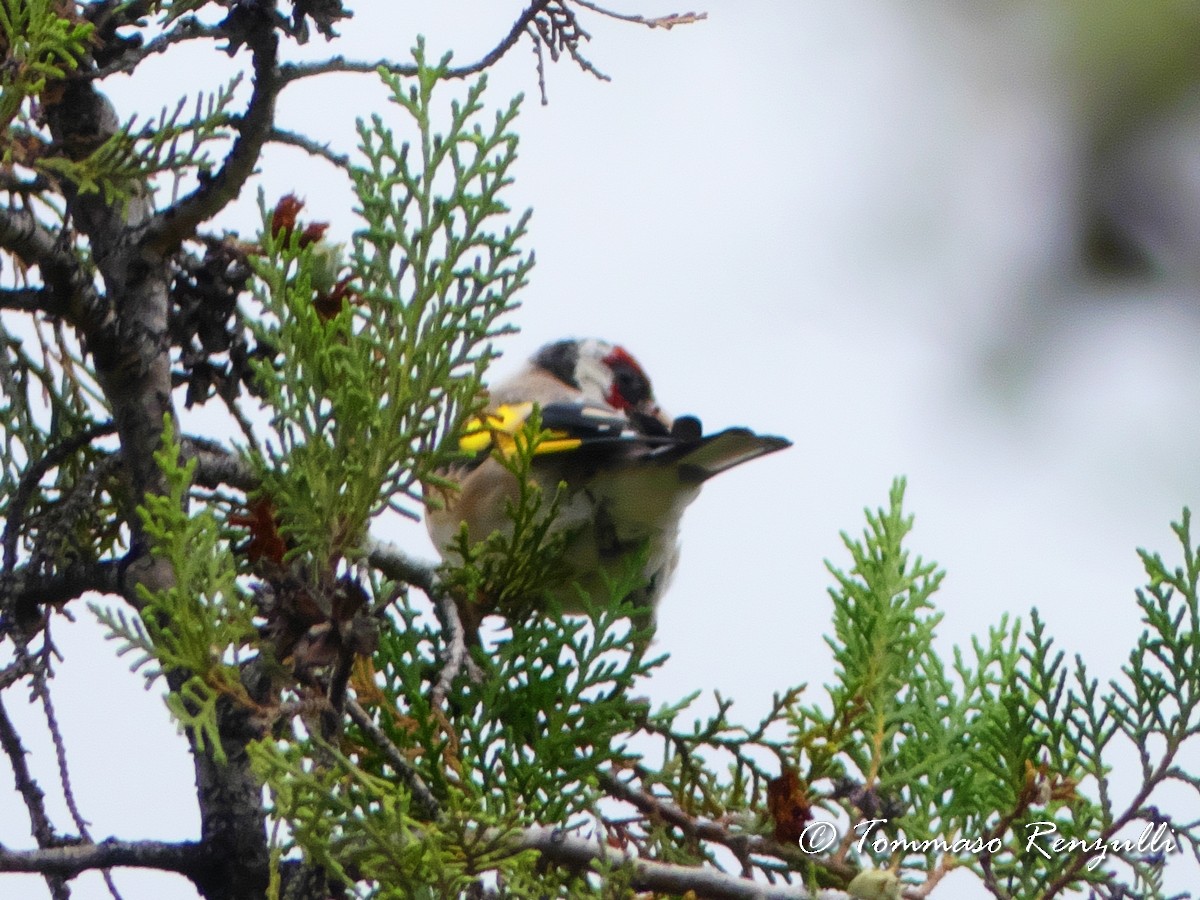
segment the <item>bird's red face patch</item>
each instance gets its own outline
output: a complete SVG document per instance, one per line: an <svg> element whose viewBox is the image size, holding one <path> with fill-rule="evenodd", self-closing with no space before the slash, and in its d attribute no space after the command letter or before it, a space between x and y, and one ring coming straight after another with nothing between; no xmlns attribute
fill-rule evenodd
<svg viewBox="0 0 1200 900"><path fill-rule="evenodd" d="M621 347L615 347L603 360L614 376L605 400L613 407L626 412L640 407L652 398L652 390L649 380L636 360Z"/></svg>

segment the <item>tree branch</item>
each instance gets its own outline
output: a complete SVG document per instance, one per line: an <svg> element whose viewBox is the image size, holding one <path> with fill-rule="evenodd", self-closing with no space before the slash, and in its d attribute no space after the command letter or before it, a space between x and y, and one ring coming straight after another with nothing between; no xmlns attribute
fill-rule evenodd
<svg viewBox="0 0 1200 900"><path fill-rule="evenodd" d="M121 576L121 565L119 561L108 560L89 563L77 563L51 575L35 575L18 569L10 576L9 591L5 600L11 599L13 609L27 609L49 604L60 604L76 598L87 592L117 595L124 593Z"/></svg>
<svg viewBox="0 0 1200 900"><path fill-rule="evenodd" d="M0 190L17 194L26 195L40 194L50 187L50 180L43 175L36 175L29 179L22 178L11 172L0 172Z"/></svg>
<svg viewBox="0 0 1200 900"><path fill-rule="evenodd" d="M97 844L84 844L28 850L11 850L0 846L0 872L15 873L32 873L72 878L85 871L121 867L147 868L179 873L193 880L202 872L205 864L200 845L194 842L124 841L109 839Z"/></svg>
<svg viewBox="0 0 1200 900"><path fill-rule="evenodd" d="M667 823L679 829L687 837L719 844L727 848L745 864L752 854L780 859L795 867L803 865L805 855L798 847L783 844L760 835L740 833L712 821L695 817L669 801L637 788L608 771L600 771L598 775L599 784L611 797L628 803L653 820ZM823 861L821 866L836 871L847 878L852 877L856 870L848 866L836 866Z"/></svg>
<svg viewBox="0 0 1200 900"><path fill-rule="evenodd" d="M631 23L644 25L652 29L659 28L667 30L678 25L693 24L707 19L707 13L692 13L672 14L656 17L646 17L634 14L625 14L614 11L585 0L571 0L577 5L603 16Z"/></svg>
<svg viewBox="0 0 1200 900"><path fill-rule="evenodd" d="M48 315L61 315L60 299L50 288L18 288L0 289L0 309L4 309L30 313L44 313Z"/></svg>
<svg viewBox="0 0 1200 900"><path fill-rule="evenodd" d="M21 795L27 809L31 825L31 832L39 847L43 849L53 846L60 841L45 810L43 791L31 775L25 760L26 752L18 734L7 714L0 696L0 747L9 759L13 772L16 791ZM54 900L69 900L70 893L62 875L47 874L45 880Z"/></svg>
<svg viewBox="0 0 1200 900"><path fill-rule="evenodd" d="M400 581L415 586L427 594L432 596L436 589L436 563L415 559L391 543L371 542L367 549L367 562L392 581Z"/></svg>
<svg viewBox="0 0 1200 900"><path fill-rule="evenodd" d="M294 132L277 128L272 128L268 136L268 142L294 146L314 156L324 159L332 165L340 169L348 172L350 167L350 159L348 155L336 153L326 144L319 143L304 135Z"/></svg>
<svg viewBox="0 0 1200 900"><path fill-rule="evenodd" d="M182 441L181 454L185 460L196 459L197 465L194 477L197 484L207 488L217 488L223 485L249 492L259 485L252 467L241 457L218 444L201 438L191 437L184 437Z"/></svg>
<svg viewBox="0 0 1200 900"><path fill-rule="evenodd" d="M437 818L440 814L440 805L417 771L360 704L354 698L347 698L345 708L350 718L359 729L370 738L409 789L421 812L430 820Z"/></svg>
<svg viewBox="0 0 1200 900"><path fill-rule="evenodd" d="M0 247L16 255L28 266L44 266L59 267L75 265L75 258L59 245L57 236L42 224L30 210L5 207L0 209Z"/></svg>
<svg viewBox="0 0 1200 900"><path fill-rule="evenodd" d="M52 845L59 840L54 827L46 813L44 804L45 794L30 773L25 761L26 751L14 726L7 714L0 694L0 747L8 758L13 769L15 788L22 797L29 812L32 835L42 848Z"/></svg>
<svg viewBox="0 0 1200 900"><path fill-rule="evenodd" d="M58 236L40 222L30 210L3 206L0 210L0 247L18 257L25 265L39 267L45 287L44 300L37 308L49 313L62 316L72 323L82 327L87 323L94 328L104 317L106 312L103 300L97 292L89 274L85 273L76 257L69 248L63 246Z"/></svg>
<svg viewBox="0 0 1200 900"><path fill-rule="evenodd" d="M193 235L199 225L219 212L236 197L253 173L274 125L275 101L282 84L277 67L278 39L274 29L275 22L267 12L261 12L259 20L245 29L245 41L251 47L254 75L254 88L245 114L236 121L237 137L220 170L179 202L158 214L149 224L143 239L143 246L155 253L170 253L184 240Z"/></svg>
<svg viewBox="0 0 1200 900"><path fill-rule="evenodd" d="M280 76L281 86L300 79L331 72L372 73L382 68L393 74L403 76L413 76L418 73L415 65L399 64L387 59L372 62L364 61L350 61L339 55L317 63L289 64L281 67ZM481 72L493 65L515 46L529 24L555 0L534 0L516 21L506 36L487 54L479 60L466 66L449 68L447 72L448 77L460 78Z"/></svg>
<svg viewBox="0 0 1200 900"><path fill-rule="evenodd" d="M690 891L699 896L716 900L851 900L850 895L838 890L822 890L814 893L799 885L770 885L741 878L712 869L644 860L624 851L619 851L598 842L570 835L556 828L535 827L526 830L516 839L519 848L537 850L550 861L575 868L589 867L593 864L603 862L605 866L629 866L633 872L629 887L636 891L649 891L673 894L684 894Z"/></svg>
<svg viewBox="0 0 1200 900"><path fill-rule="evenodd" d="M175 28L160 35L142 47L126 51L112 63L82 75L91 80L99 80L116 73L131 72L147 57L166 51L170 46L184 41L207 38L218 39L226 37L225 33L218 27L206 26L193 17L187 17L178 21Z"/></svg>

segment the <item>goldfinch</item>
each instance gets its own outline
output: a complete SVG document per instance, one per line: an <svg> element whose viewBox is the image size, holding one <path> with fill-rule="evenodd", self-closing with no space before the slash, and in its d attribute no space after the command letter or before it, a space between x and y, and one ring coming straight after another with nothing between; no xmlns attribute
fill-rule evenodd
<svg viewBox="0 0 1200 900"><path fill-rule="evenodd" d="M678 534L681 517L706 480L737 465L790 446L785 438L759 435L746 428L731 428L706 436L695 416L672 419L657 406L650 381L639 364L622 347L596 339L569 339L543 346L516 376L490 389L487 416L460 439L460 448L475 456L444 473L458 489L438 490L426 517L430 536L444 558L450 554L464 522L472 543L511 526L506 507L517 498L518 481L493 454L525 424L535 405L539 408L544 437L533 460L532 473L547 497L565 483L564 498L553 527L567 532L564 584L556 596L564 613L581 613L579 588L595 602L609 601L608 576L623 574L634 554L645 553L641 588L630 597L651 626L655 607L668 585L679 558ZM463 610L467 626L475 629L485 609Z"/></svg>

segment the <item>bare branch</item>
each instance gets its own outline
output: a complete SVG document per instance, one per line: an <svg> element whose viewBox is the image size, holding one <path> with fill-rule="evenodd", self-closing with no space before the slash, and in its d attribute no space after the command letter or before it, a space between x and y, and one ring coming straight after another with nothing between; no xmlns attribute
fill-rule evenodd
<svg viewBox="0 0 1200 900"><path fill-rule="evenodd" d="M797 847L783 844L760 835L740 833L713 821L695 817L669 801L639 789L608 771L600 771L598 775L599 784L611 797L628 803L653 820L667 823L679 829L689 838L717 843L729 849L745 865L751 854L782 859L792 866L799 867L803 866L804 854ZM854 870L847 866L839 871L848 878L854 874Z"/></svg>
<svg viewBox="0 0 1200 900"><path fill-rule="evenodd" d="M8 716L0 697L0 747L9 759L13 772L16 790L22 797L28 811L31 825L31 832L39 847L44 849L61 842L45 810L43 791L31 775L25 761L26 751L15 728ZM47 885L54 900L68 900L70 893L63 876L46 873Z"/></svg>
<svg viewBox="0 0 1200 900"><path fill-rule="evenodd" d="M173 45L184 41L207 38L220 39L226 37L221 28L206 26L193 17L188 17L178 21L175 27L139 48L125 52L118 59L104 67L85 73L81 76L93 80L99 80L116 73L131 72L145 59L153 55L163 52Z"/></svg>
<svg viewBox="0 0 1200 900"><path fill-rule="evenodd" d="M107 310L88 273L82 269L78 259L68 246L64 246L57 235L40 222L30 210L11 207L0 208L0 248L8 251L18 257L26 266L37 266L48 291L52 292L44 308L82 327L97 329L101 321L107 317Z"/></svg>
<svg viewBox="0 0 1200 900"><path fill-rule="evenodd" d="M0 309L4 309L30 313L44 313L48 315L60 315L63 311L60 307L60 298L50 288L22 288L0 289Z"/></svg>
<svg viewBox="0 0 1200 900"><path fill-rule="evenodd" d="M91 563L77 563L51 575L36 575L17 569L10 578L8 595L15 609L30 609L45 605L65 603L88 592L117 595L124 593L121 581L121 565L119 561L108 560Z"/></svg>
<svg viewBox="0 0 1200 900"><path fill-rule="evenodd" d="M14 661L0 670L0 690L1 692L36 670L36 660L26 653L17 655Z"/></svg>
<svg viewBox="0 0 1200 900"><path fill-rule="evenodd" d="M182 439L182 455L184 459L197 459L197 466L195 476L196 483L206 488L216 488L223 485L246 491L254 490L258 483L255 473L247 461L239 455L213 442L200 438L189 436Z"/></svg>
<svg viewBox="0 0 1200 900"><path fill-rule="evenodd" d="M363 61L347 60L344 56L338 55L319 62L283 64L280 68L280 87L305 78L331 73L349 73L368 74L376 72L381 68L396 75L411 77L417 74L417 66L398 64L386 59L375 61Z"/></svg>
<svg viewBox="0 0 1200 900"><path fill-rule="evenodd" d="M65 744L57 718L48 683L50 667L49 656L55 651L49 636L49 617L47 614L45 627L46 637L41 653L42 663L33 674L34 693L42 704L48 731L55 749L62 795L81 838L89 844L93 843L87 823L78 806L73 790ZM101 873L113 900L121 900L108 867L103 867Z"/></svg>
<svg viewBox="0 0 1200 900"><path fill-rule="evenodd" d="M645 25L651 29L660 28L667 30L678 25L693 24L707 19L707 13L695 13L669 14L664 16L647 18L639 15L629 14L623 14L600 6L586 0L571 0L577 5L604 16L622 21Z"/></svg>
<svg viewBox="0 0 1200 900"><path fill-rule="evenodd" d="M439 585L435 585L434 591L429 594L435 605L435 610L447 640L443 663L431 695L431 704L439 709L448 695L454 680L464 669L472 680L481 681L484 676L468 652L469 644L478 644L477 630L469 635L454 599Z"/></svg>
<svg viewBox="0 0 1200 900"><path fill-rule="evenodd" d="M436 564L411 557L393 544L373 542L368 546L368 563L388 578L415 586L431 596L436 592Z"/></svg>
<svg viewBox="0 0 1200 900"><path fill-rule="evenodd" d="M390 579L412 585L423 591L432 601L447 642L443 666L432 693L432 702L435 707L440 705L447 695L454 678L464 670L473 679L478 680L483 676L468 651L470 637L467 633L454 600L446 592L438 580L436 563L413 558L392 544L373 542L368 546L367 563Z"/></svg>
<svg viewBox="0 0 1200 900"><path fill-rule="evenodd" d="M535 0L526 9L514 24L507 35L495 48L476 63L463 67L450 69L448 74L452 77L463 77L480 72L490 67L500 60L519 40L521 36L538 15L551 5L556 0Z"/></svg>
<svg viewBox="0 0 1200 900"><path fill-rule="evenodd" d="M200 845L194 842L124 841L109 839L97 844L83 844L34 850L10 850L0 846L0 872L48 874L71 878L85 871L122 867L146 868L179 873L191 878L203 870L204 862Z"/></svg>
<svg viewBox="0 0 1200 900"><path fill-rule="evenodd" d="M280 84L284 85L300 79L331 72L372 73L381 68L395 75L414 76L418 71L415 65L399 64L387 59L375 61L350 61L341 56L315 63L283 65L280 71ZM556 0L534 0L516 21L506 36L487 54L479 60L466 66L450 68L447 73L449 77L460 78L479 73L493 65L515 46L535 18Z"/></svg>
<svg viewBox="0 0 1200 900"><path fill-rule="evenodd" d="M400 778L408 787L421 811L429 820L436 819L440 814L440 805L428 787L407 759L355 699L347 698L345 708L354 724L367 735L384 756Z"/></svg>
<svg viewBox="0 0 1200 900"><path fill-rule="evenodd" d="M28 209L0 208L0 248L12 253L28 266L34 266L58 268L75 265L75 257L59 245L58 236L46 228Z"/></svg>
<svg viewBox="0 0 1200 900"><path fill-rule="evenodd" d="M17 194L28 195L40 193L50 187L49 179L40 174L28 179L21 178L11 171L6 172L0 171L0 190Z"/></svg>
<svg viewBox="0 0 1200 900"><path fill-rule="evenodd" d="M550 861L575 868L588 867L601 861L607 866L629 866L633 873L629 886L635 890L677 894L692 892L696 895L717 900L850 900L850 895L837 890L822 890L814 893L799 885L770 885L733 876L713 869L662 863L641 859L629 853L616 850L601 843L568 834L558 829L535 827L524 831L517 840L519 848L537 850Z"/></svg>
<svg viewBox="0 0 1200 900"><path fill-rule="evenodd" d="M238 135L221 169L210 179L205 180L197 189L155 217L148 226L144 238L144 246L155 252L169 252L194 233L200 224L215 215L237 197L246 182L254 172L263 148L274 126L275 100L283 82L279 79L277 67L278 39L271 19L265 19L246 30L246 41L252 52L254 75L254 89L245 114L236 120Z"/></svg>
<svg viewBox="0 0 1200 900"><path fill-rule="evenodd" d="M324 159L336 167L348 172L350 167L349 155L336 153L326 144L319 143L304 135L287 130L274 128L269 132L268 142L294 146L310 154Z"/></svg>

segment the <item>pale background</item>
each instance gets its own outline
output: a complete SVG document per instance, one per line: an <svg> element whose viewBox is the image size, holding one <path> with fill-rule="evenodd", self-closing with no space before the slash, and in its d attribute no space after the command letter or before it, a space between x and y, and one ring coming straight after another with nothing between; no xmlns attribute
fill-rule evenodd
<svg viewBox="0 0 1200 900"><path fill-rule="evenodd" d="M686 516L682 567L661 611L657 647L672 657L644 688L659 703L699 688L735 697L745 722L757 721L777 689L807 681L816 697L831 674L826 559L845 564L838 532L862 530L862 507L884 505L892 477L907 474L916 527L910 548L946 567L939 645L946 651L1036 604L1063 650L1084 653L1094 675L1112 677L1125 659L1140 626L1132 592L1140 583L1139 545L1177 555L1168 526L1184 504L1200 505L1200 380L1194 242L1200 165L1194 119L1185 103L1135 126L1109 181L1117 211L1152 250L1152 273L1121 280L1096 278L1080 265L1081 197L1094 177L1088 140L1097 114L1127 115L1088 91L1104 81L1071 52L1079 24L1053 5L853 0L834 4L707 0L708 22L666 32L592 20L591 59L615 81L602 85L567 62L547 69L550 106L539 106L534 60L525 43L491 73L490 99L496 105L525 90L514 208L534 207L530 242L539 260L514 321L523 332L503 343L506 370L546 340L595 335L623 343L649 370L665 408L698 414L711 429L740 424L791 437L795 448L717 478ZM145 693L78 603L79 625L56 628L65 656L55 690L79 802L95 837L187 839L198 836L190 762L156 692ZM353 41L334 49L351 57L404 56L417 31L462 63L484 54L520 11L514 3L448 1L434 4L371 4L339 29ZM372 76L338 76L287 89L282 123L352 148L354 118L380 107ZM348 185L339 173L290 149L273 149L261 181L269 201L294 191L343 238L353 229ZM179 92L219 83L219 55L209 50L182 69L174 53L112 91L123 115L140 109L142 121ZM127 899L195 897L184 880L120 870L115 876ZM36 711L15 709L37 778L56 797L53 755L38 739ZM14 794L0 794L0 843L29 847L27 820ZM46 897L40 880L7 876L0 887L4 897ZM399 526L382 535L429 556L422 526ZM217 224L251 233L256 222L249 191L238 214ZM108 896L94 874L74 882L80 900ZM952 876L934 896L979 897ZM647 15L689 10L648 1L624 7ZM1195 866L1179 868L1175 889L1195 884ZM319 39L305 50L313 58L328 52ZM195 416L189 431L214 427Z"/></svg>

